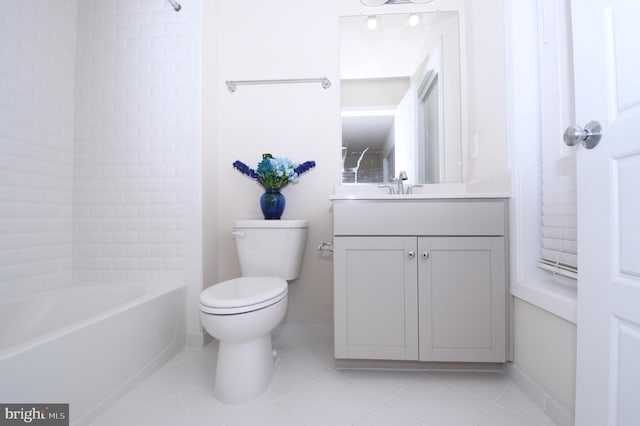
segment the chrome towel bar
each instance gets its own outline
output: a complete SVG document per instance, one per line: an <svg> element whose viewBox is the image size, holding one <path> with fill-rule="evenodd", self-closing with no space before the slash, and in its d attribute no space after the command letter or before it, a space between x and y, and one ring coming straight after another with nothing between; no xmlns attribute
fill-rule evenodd
<svg viewBox="0 0 640 426"><path fill-rule="evenodd" d="M237 86L242 85L254 85L277 84L305 83L314 83L319 82L325 90L331 87L331 83L329 79L325 77L320 78L298 79L283 79L261 80L240 80L242 81L227 80L226 83L228 90L232 93L236 91Z"/></svg>

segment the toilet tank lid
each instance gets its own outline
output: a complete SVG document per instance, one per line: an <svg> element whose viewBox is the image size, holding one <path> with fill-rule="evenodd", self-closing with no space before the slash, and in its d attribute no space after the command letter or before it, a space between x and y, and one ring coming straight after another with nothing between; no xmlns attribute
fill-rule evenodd
<svg viewBox="0 0 640 426"><path fill-rule="evenodd" d="M253 228L251 229L260 228L309 228L309 220L236 220L233 225L234 228Z"/></svg>

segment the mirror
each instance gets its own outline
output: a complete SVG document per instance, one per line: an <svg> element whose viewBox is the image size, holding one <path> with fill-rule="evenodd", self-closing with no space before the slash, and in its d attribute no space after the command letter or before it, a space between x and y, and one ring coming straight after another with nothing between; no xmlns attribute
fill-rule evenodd
<svg viewBox="0 0 640 426"><path fill-rule="evenodd" d="M461 182L463 174L461 139L462 123L459 12L439 12L429 13L341 17L340 28L342 147L342 183L388 183L405 170L411 183Z"/></svg>

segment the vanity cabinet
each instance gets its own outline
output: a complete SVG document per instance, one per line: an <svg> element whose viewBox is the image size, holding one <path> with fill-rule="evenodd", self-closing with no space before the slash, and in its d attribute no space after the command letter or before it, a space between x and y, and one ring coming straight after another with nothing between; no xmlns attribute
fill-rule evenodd
<svg viewBox="0 0 640 426"><path fill-rule="evenodd" d="M416 250L416 237L334 237L334 293L336 358L418 360L418 312L416 259L410 259L406 254Z"/></svg>
<svg viewBox="0 0 640 426"><path fill-rule="evenodd" d="M418 239L418 286L419 326L419 361L488 362L504 362L506 354L506 302L504 237L476 237L438 237Z"/></svg>
<svg viewBox="0 0 640 426"><path fill-rule="evenodd" d="M334 285L335 357L341 359L363 359L461 362L504 362L506 358L506 203L504 199L478 200L394 200L334 200ZM393 221L394 214L398 214L406 220Z"/></svg>

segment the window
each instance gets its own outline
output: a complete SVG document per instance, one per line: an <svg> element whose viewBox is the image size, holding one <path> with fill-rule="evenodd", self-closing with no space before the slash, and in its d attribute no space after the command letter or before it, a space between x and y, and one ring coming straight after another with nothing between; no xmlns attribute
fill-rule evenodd
<svg viewBox="0 0 640 426"><path fill-rule="evenodd" d="M542 9L540 48L540 56L542 143L542 248L538 266L557 275L577 280L577 239L576 168L575 149L564 144L562 137L565 128L575 122L573 86L572 51L570 30L570 16L562 2L549 2Z"/></svg>

